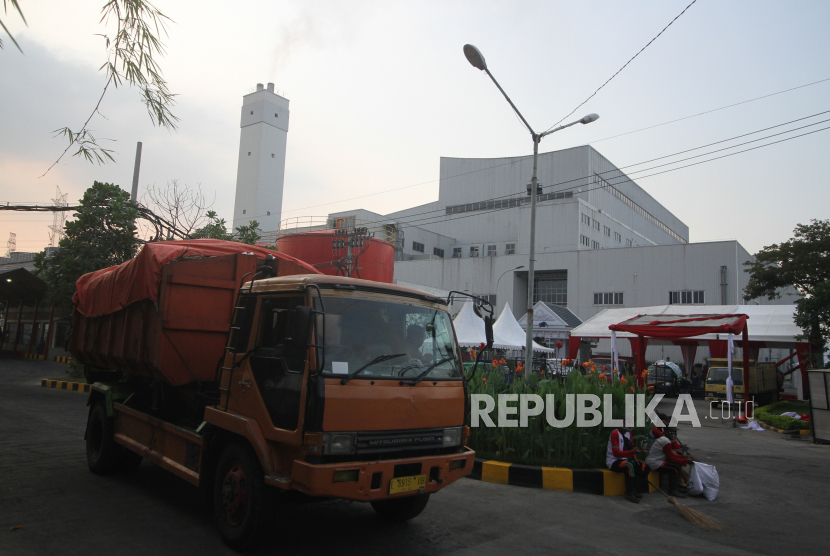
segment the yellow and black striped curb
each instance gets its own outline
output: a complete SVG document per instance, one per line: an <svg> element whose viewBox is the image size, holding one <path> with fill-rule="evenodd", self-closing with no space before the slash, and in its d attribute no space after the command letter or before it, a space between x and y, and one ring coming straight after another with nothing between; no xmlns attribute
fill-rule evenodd
<svg viewBox="0 0 830 556"><path fill-rule="evenodd" d="M604 469L578 469L532 466L488 460L476 459L469 478L486 482L559 491L576 492L610 496L625 494L625 479L623 474ZM652 492L656 489L647 483L645 477L637 477L637 492ZM655 484L660 484L657 472L650 472L648 479Z"/></svg>
<svg viewBox="0 0 830 556"><path fill-rule="evenodd" d="M54 388L87 393L91 391L91 385L89 384L73 382L69 382L43 379L41 382L42 387Z"/></svg>
<svg viewBox="0 0 830 556"><path fill-rule="evenodd" d="M23 354L23 358L24 357L28 359L41 360L45 360L45 355L31 354Z"/></svg>
<svg viewBox="0 0 830 556"><path fill-rule="evenodd" d="M56 362L67 363L71 363L73 359L71 357L57 356L56 355L55 360Z"/></svg>
<svg viewBox="0 0 830 556"><path fill-rule="evenodd" d="M787 430L773 427L761 421L757 421L762 427L768 430L779 433L797 434L804 435L808 435L812 433L810 429L791 430Z"/></svg>

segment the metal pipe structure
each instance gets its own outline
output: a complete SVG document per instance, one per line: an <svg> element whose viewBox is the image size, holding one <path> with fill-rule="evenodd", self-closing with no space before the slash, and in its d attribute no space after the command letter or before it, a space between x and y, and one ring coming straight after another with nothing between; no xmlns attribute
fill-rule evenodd
<svg viewBox="0 0 830 556"><path fill-rule="evenodd" d="M597 120L600 116L592 113L578 120L538 134L534 131L496 80L487 67L486 61L481 53L475 46L468 44L463 47L464 55L472 66L485 72L497 87L530 133L533 141L533 169L531 183L530 245L529 250L527 313L526 335L525 378L529 378L532 372L533 346L533 311L535 256L535 231L536 209L538 190L537 169L538 147L540 140L546 136L578 123L587 124Z"/></svg>

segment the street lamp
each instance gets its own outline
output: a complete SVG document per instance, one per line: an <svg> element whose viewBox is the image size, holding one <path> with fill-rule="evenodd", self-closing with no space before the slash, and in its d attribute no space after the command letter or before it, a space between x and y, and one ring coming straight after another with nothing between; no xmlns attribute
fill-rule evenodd
<svg viewBox="0 0 830 556"><path fill-rule="evenodd" d="M506 274L513 271L524 268L524 265L520 265L516 267L508 270L507 270L501 274L497 280L496 294L498 294L498 289L499 283L502 277Z"/></svg>
<svg viewBox="0 0 830 556"><path fill-rule="evenodd" d="M573 122L549 130L542 133L536 133L528 123L490 72L482 54L474 45L466 44L463 49L466 58L472 66L485 72L501 92L521 121L530 133L533 141L533 168L531 186L530 241L528 273L528 285L525 368L525 377L529 378L532 371L533 345L533 313L535 246L535 226L537 195L537 162L539 141L546 136L576 124L588 124L597 120L599 116L593 113Z"/></svg>

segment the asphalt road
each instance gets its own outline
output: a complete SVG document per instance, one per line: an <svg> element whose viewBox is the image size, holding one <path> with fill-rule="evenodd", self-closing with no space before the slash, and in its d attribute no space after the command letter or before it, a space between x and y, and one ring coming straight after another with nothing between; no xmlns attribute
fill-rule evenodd
<svg viewBox="0 0 830 556"><path fill-rule="evenodd" d="M681 428L681 436L699 459L717 464L722 487L718 500L687 499L683 502L717 519L730 528L724 533L705 532L690 525L659 493L648 494L638 506L618 497L553 492L492 484L465 479L434 495L424 513L409 523L393 526L381 522L368 505L339 502L284 506L273 518L268 538L257 554L357 554L361 555L492 554L731 554L819 554L827 552L827 516L830 511L830 446L818 446L805 439L790 440L777 433L739 430L706 418L701 429ZM0 556L86 554L199 556L234 553L223 545L197 489L146 461L135 474L99 477L88 472L83 441L87 395L39 387L40 379L62 375L66 365L17 359L0 359Z"/></svg>

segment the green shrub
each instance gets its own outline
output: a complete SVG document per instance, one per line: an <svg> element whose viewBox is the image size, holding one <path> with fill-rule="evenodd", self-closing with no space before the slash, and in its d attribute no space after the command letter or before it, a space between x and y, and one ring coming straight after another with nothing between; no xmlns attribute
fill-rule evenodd
<svg viewBox="0 0 830 556"><path fill-rule="evenodd" d="M805 407L800 405L795 408L792 402L784 400L755 409L754 415L756 419L776 428L784 430L810 430L810 423L801 420L779 415L783 412L797 411L805 409ZM806 406L806 413L809 413L809 406Z"/></svg>
<svg viewBox="0 0 830 556"><path fill-rule="evenodd" d="M571 426L564 428L551 428L546 419L547 407L542 414L528 418L528 426L507 428L479 426L472 428L468 443L482 457L514 463L559 467L582 468L604 467L608 440L613 428L606 428L601 425L589 428L576 427L576 418ZM646 393L632 383L609 384L593 372L586 375L574 371L561 381L556 379L544 379L534 375L527 381L521 376L515 376L512 385L508 385L501 370L488 363L480 365L474 377L469 381L468 394L488 394L498 401L498 394L537 394L545 400L547 394L554 394L557 408L556 417L562 419L565 415L565 394L594 394L602 398L603 394L613 395L612 416L618 419L624 415L624 393ZM645 427L632 429L632 438L636 444L644 439L647 431ZM497 407L489 416L497 423ZM510 418L518 419L518 413ZM646 396L647 403L651 396Z"/></svg>

